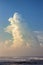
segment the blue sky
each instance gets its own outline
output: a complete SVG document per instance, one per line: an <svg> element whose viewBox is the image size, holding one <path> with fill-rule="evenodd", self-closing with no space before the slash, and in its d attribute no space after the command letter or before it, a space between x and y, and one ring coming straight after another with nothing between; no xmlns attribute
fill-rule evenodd
<svg viewBox="0 0 43 65"><path fill-rule="evenodd" d="M20 38L20 40L22 40L22 41L25 40L25 44L27 45L26 48L23 48L24 49L24 51L23 51L24 53L23 54L28 53L27 55L29 55L29 53L28 52L30 52L31 55L31 52L35 53L36 52L36 55L39 55L37 52L39 51L39 54L41 52L41 54L40 55L43 55L43 53L42 53L43 51L42 48L43 48L43 0L0 0L0 45L1 47L5 47L6 48L6 50L5 49L3 50L3 48L2 48L2 51L0 51L0 53L4 52L4 55L5 55L5 53L7 53L6 50L9 52L10 51L13 50L13 52L15 51L13 49L15 49L16 51L15 55L17 55L17 50L16 49L18 49L18 51L19 51L18 47L17 48L12 48L14 46L14 42L15 42L14 40L16 39L17 41L16 41L17 42L19 39ZM21 18L22 19L22 22L20 22L19 26L17 24L19 23L14 24L17 28L20 28L20 31L18 29L16 29L17 33L20 33L21 32L23 34L23 39L21 39L21 37L22 35L20 35L18 34L18 38L14 36L17 35L16 32L13 33L13 31L14 29L12 29L12 26L13 26L13 22L12 22L12 25L11 25L11 21L9 22L8 19L12 17L12 19L11 20L13 21L13 18L16 23L16 19L15 18L17 18L17 20L19 21L18 19ZM22 46L20 46L20 44L19 43L21 42L18 42L18 44L17 45L15 44L15 46L18 46L18 44L19 44L20 47L21 47L20 49L21 49L20 51L22 50ZM11 45L13 46L10 48L11 50L9 50L9 51L7 50L7 47L9 47ZM29 46L30 45L32 47L32 49L30 47L28 48L27 46ZM25 49L28 50L28 52L26 51L26 52L24 52L25 51ZM5 32L5 28L7 32ZM20 13L21 17L19 16ZM40 45L41 47L38 46ZM12 53L10 52L9 54ZM30 48L30 50L28 50ZM41 50L39 51L39 49ZM12 56L14 53L11 56ZM21 53L22 56L22 53ZM19 27L19 26L21 26ZM10 32L10 34L9 33ZM14 34L15 33L15 35ZM10 43L12 43L10 44ZM6 47L6 46L8 46ZM36 48L36 47L38 47ZM19 17L19 18L18 17ZM21 21L21 20L20 20ZM14 27L13 27L14 28ZM12 32L12 33L11 33ZM19 37L20 36L20 37ZM29 45L28 45L29 44ZM32 45L31 44L32 44ZM25 46L25 45L24 45ZM9 48L8 48L9 49ZM0 50L1 50L1 49ZM35 49L35 50L34 50ZM42 52L41 52L42 51ZM6 54L7 55L7 54ZM18 55L19 55L19 54ZM33 54L34 55L34 54ZM1 55L0 56L1 56ZM3 56L3 55L2 56Z"/></svg>
<svg viewBox="0 0 43 65"><path fill-rule="evenodd" d="M0 27L4 27L5 26L8 24L7 19L11 16L13 16L11 15L15 13L13 12L20 12L18 13L22 14L23 18L25 19L32 29L33 30L43 30L43 0L24 0L26 1L22 0L0 0L0 25L1 23ZM3 18L3 19L2 20L2 18ZM6 25L5 25L5 24L6 24Z"/></svg>

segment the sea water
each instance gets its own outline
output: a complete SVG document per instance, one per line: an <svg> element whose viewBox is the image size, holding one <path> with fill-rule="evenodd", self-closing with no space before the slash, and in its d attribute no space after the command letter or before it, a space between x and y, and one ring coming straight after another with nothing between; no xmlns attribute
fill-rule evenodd
<svg viewBox="0 0 43 65"><path fill-rule="evenodd" d="M32 57L24 56L26 57L0 57L0 65L43 65L43 57L34 57L30 56Z"/></svg>

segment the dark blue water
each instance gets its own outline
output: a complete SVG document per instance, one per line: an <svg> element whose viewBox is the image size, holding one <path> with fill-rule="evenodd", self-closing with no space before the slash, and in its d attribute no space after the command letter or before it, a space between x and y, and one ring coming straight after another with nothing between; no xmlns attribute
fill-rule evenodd
<svg viewBox="0 0 43 65"><path fill-rule="evenodd" d="M6 63L8 64L5 63L4 64L0 64L1 65L43 65L43 64L10 64Z"/></svg>
<svg viewBox="0 0 43 65"><path fill-rule="evenodd" d="M19 63L14 64L16 63L11 63L7 62L9 63L2 63L4 62L0 63L0 65L43 65L43 63L39 64L41 63L23 63L21 64L22 63L17 64Z"/></svg>

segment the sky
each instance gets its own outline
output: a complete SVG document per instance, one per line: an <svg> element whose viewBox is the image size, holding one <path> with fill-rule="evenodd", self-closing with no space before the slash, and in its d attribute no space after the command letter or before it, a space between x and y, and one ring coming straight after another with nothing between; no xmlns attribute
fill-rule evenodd
<svg viewBox="0 0 43 65"><path fill-rule="evenodd" d="M0 0L0 56L7 56L11 57L18 56L43 56L43 0Z"/></svg>

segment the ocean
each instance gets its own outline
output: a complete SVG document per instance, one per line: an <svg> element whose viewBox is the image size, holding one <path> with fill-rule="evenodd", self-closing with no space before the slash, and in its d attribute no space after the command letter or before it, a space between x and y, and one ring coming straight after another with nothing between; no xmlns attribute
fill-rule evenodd
<svg viewBox="0 0 43 65"><path fill-rule="evenodd" d="M30 56L32 57L24 56L26 57L0 57L0 65L43 65L43 57L34 57Z"/></svg>

